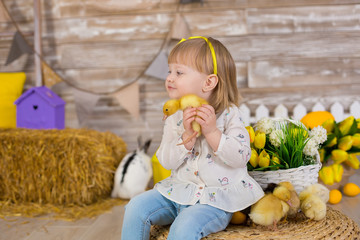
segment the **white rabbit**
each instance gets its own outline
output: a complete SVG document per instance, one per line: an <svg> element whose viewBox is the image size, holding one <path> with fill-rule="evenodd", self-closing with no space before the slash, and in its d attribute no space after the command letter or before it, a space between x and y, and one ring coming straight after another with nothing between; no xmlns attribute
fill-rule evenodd
<svg viewBox="0 0 360 240"><path fill-rule="evenodd" d="M120 197L118 198L129 199L145 191L152 176L152 172L151 157L146 154L151 142L151 140L146 141L142 147L141 138L142 137L138 137L138 149L133 152L126 155L120 163L116 171L114 181L114 185L113 190L111 196L113 198Z"/></svg>

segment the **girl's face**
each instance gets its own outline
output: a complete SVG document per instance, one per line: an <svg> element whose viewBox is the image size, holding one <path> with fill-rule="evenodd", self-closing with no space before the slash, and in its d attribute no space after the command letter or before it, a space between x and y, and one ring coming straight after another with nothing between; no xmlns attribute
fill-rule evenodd
<svg viewBox="0 0 360 240"><path fill-rule="evenodd" d="M207 79L207 74L201 73L194 69L185 65L172 63L174 64L169 64L169 73L165 82L165 86L169 96L172 99L178 99L187 94L195 94L202 98L207 99L209 96L202 91L204 86Z"/></svg>

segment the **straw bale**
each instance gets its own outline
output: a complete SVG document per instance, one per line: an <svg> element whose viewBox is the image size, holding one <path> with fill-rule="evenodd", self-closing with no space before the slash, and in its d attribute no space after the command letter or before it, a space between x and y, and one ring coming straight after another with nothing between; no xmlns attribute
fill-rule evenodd
<svg viewBox="0 0 360 240"><path fill-rule="evenodd" d="M112 189L114 173L119 163L126 153L126 144L120 137L108 132L103 133L94 130L84 129L46 130L17 129L0 129L0 201L15 204L33 203L42 205L49 204L56 206L83 206L95 203L102 199L108 198Z"/></svg>
<svg viewBox="0 0 360 240"><path fill-rule="evenodd" d="M19 203L15 204L8 201L0 201L0 218L7 220L9 218L21 216L22 217L40 217L43 219L57 219L69 221L75 221L84 218L93 218L99 215L110 211L114 206L126 204L128 201L123 199L115 198L108 198L106 199L100 199L95 203L88 205L68 205L70 206L48 204L28 203Z"/></svg>

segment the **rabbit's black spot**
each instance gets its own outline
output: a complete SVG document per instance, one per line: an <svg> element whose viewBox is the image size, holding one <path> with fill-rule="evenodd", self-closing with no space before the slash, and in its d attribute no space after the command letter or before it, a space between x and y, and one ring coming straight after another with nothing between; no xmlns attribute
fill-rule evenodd
<svg viewBox="0 0 360 240"><path fill-rule="evenodd" d="M122 178L120 182L121 183L123 183L125 175L131 162L135 159L136 154L136 150L126 161L122 172Z"/></svg>

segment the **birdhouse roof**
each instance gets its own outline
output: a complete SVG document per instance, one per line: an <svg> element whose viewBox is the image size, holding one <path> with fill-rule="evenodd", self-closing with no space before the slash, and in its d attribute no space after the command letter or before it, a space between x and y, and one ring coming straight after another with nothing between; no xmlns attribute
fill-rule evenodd
<svg viewBox="0 0 360 240"><path fill-rule="evenodd" d="M44 86L40 86L42 87L34 87L30 89L20 96L14 103L17 105L18 105L25 99L29 96L35 93L41 97L45 101L49 103L52 107L56 107L60 106L65 105L65 101L52 91L48 88Z"/></svg>

